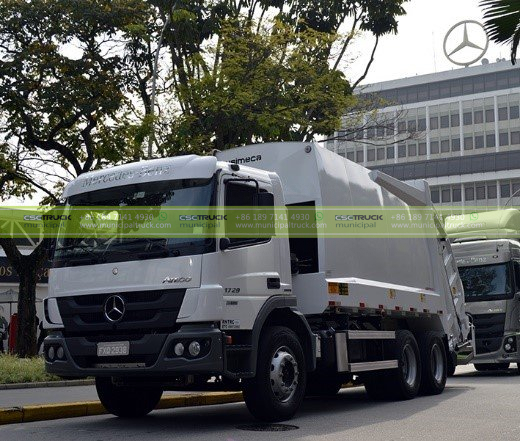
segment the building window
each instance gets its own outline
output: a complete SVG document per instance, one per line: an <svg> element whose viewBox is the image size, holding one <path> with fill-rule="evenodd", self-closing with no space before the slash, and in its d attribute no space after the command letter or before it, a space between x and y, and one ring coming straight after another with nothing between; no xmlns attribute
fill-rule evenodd
<svg viewBox="0 0 520 441"><path fill-rule="evenodd" d="M380 126L379 125L376 129L376 131L377 137L381 138L385 136L385 128Z"/></svg>
<svg viewBox="0 0 520 441"><path fill-rule="evenodd" d="M509 183L504 183L500 185L500 197L502 198L506 198L510 197L511 193L510 188L510 183L508 182Z"/></svg>
<svg viewBox="0 0 520 441"><path fill-rule="evenodd" d="M510 106L509 111L509 115L510 119L518 119L519 117L519 106Z"/></svg>
<svg viewBox="0 0 520 441"><path fill-rule="evenodd" d="M433 130L438 129L439 127L439 120L437 116L433 116L435 117L430 117L430 129Z"/></svg>
<svg viewBox="0 0 520 441"><path fill-rule="evenodd" d="M465 187L465 201L470 201L475 199L474 194L474 188L472 187Z"/></svg>
<svg viewBox="0 0 520 441"><path fill-rule="evenodd" d="M505 146L509 145L509 133L507 132L503 132L499 133L499 145L501 146Z"/></svg>
<svg viewBox="0 0 520 441"><path fill-rule="evenodd" d="M496 145L495 135L494 133L492 134L486 134L486 147L495 147Z"/></svg>
<svg viewBox="0 0 520 441"><path fill-rule="evenodd" d="M417 156L417 148L416 144L409 144L408 147L408 156Z"/></svg>
<svg viewBox="0 0 520 441"><path fill-rule="evenodd" d="M508 108L506 107L502 107L498 109L498 117L499 121L504 121L508 119Z"/></svg>
<svg viewBox="0 0 520 441"><path fill-rule="evenodd" d="M453 188L452 193L452 202L461 202L461 189L459 188Z"/></svg>
<svg viewBox="0 0 520 441"><path fill-rule="evenodd" d="M448 189L442 189L442 201L443 203L447 202L451 202L451 191L448 187Z"/></svg>
<svg viewBox="0 0 520 441"><path fill-rule="evenodd" d="M465 137L464 140L464 150L469 150L473 149L473 137Z"/></svg>
<svg viewBox="0 0 520 441"><path fill-rule="evenodd" d="M419 118L418 121L418 130L421 131L425 131L426 129L426 119L424 118Z"/></svg>
<svg viewBox="0 0 520 441"><path fill-rule="evenodd" d="M480 124L484 122L483 117L483 111L481 110L479 110L474 112L474 123L476 124Z"/></svg>
<svg viewBox="0 0 520 441"><path fill-rule="evenodd" d="M406 157L406 145L399 145L398 148L398 158L402 158Z"/></svg>
<svg viewBox="0 0 520 441"><path fill-rule="evenodd" d="M450 151L450 144L449 140L441 140L441 151L442 153L446 153Z"/></svg>
<svg viewBox="0 0 520 441"><path fill-rule="evenodd" d="M386 128L386 136L393 136L395 131L395 126L393 122L389 122Z"/></svg>
<svg viewBox="0 0 520 441"><path fill-rule="evenodd" d="M511 196L516 197L520 197L519 195L520 193L520 183L516 182L513 182L512 185L512 192Z"/></svg>
<svg viewBox="0 0 520 441"><path fill-rule="evenodd" d="M496 199L497 197L497 187L495 183L491 183L493 184L488 184L487 189L488 200L489 199Z"/></svg>
<svg viewBox="0 0 520 441"><path fill-rule="evenodd" d="M511 145L515 145L520 144L520 131L515 131L511 132Z"/></svg>
<svg viewBox="0 0 520 441"><path fill-rule="evenodd" d="M493 122L495 121L494 114L494 109L487 109L485 112L485 118L486 122Z"/></svg>
<svg viewBox="0 0 520 441"><path fill-rule="evenodd" d="M417 127L417 124L415 120L409 120L407 124L408 130L410 132L415 132Z"/></svg>
<svg viewBox="0 0 520 441"><path fill-rule="evenodd" d="M438 203L440 202L439 195L439 190L437 189L431 189L431 199L433 203Z"/></svg>
<svg viewBox="0 0 520 441"><path fill-rule="evenodd" d="M476 199L479 200L485 200L486 198L486 187L482 185L480 186L476 186Z"/></svg>
<svg viewBox="0 0 520 441"><path fill-rule="evenodd" d="M431 141L430 144L430 153L433 154L438 154L439 152L439 142L437 141Z"/></svg>
<svg viewBox="0 0 520 441"><path fill-rule="evenodd" d="M394 159L395 157L395 155L394 146L389 146L391 147L387 147L386 150L387 159Z"/></svg>
<svg viewBox="0 0 520 441"><path fill-rule="evenodd" d="M367 152L367 161L375 161L375 149L368 149Z"/></svg>
<svg viewBox="0 0 520 441"><path fill-rule="evenodd" d="M350 151L346 153L346 158L349 160L354 162L354 152L352 151Z"/></svg>
<svg viewBox="0 0 520 441"><path fill-rule="evenodd" d="M471 125L472 123L472 113L470 112L464 112L463 115L463 123L466 127L466 125Z"/></svg>
<svg viewBox="0 0 520 441"><path fill-rule="evenodd" d="M373 139L375 136L375 128L373 127L369 127L366 132L367 135L367 139Z"/></svg>
<svg viewBox="0 0 520 441"><path fill-rule="evenodd" d="M458 138L452 138L452 142L451 140L452 146L452 151L460 151L460 138L456 137Z"/></svg>
<svg viewBox="0 0 520 441"><path fill-rule="evenodd" d="M406 122L404 121L399 121L398 124L398 133L405 133L406 131Z"/></svg>
<svg viewBox="0 0 520 441"><path fill-rule="evenodd" d="M385 158L385 149L383 148L378 148L377 151L377 160L384 160Z"/></svg>
<svg viewBox="0 0 520 441"><path fill-rule="evenodd" d="M418 151L419 155L426 155L427 153L427 147L426 143L419 143L418 147Z"/></svg>
<svg viewBox="0 0 520 441"><path fill-rule="evenodd" d="M458 127L460 124L459 118L459 114L457 113L451 115L451 127Z"/></svg>
<svg viewBox="0 0 520 441"><path fill-rule="evenodd" d="M449 126L449 116L447 115L445 115L440 117L440 127L443 128L448 128Z"/></svg>
<svg viewBox="0 0 520 441"><path fill-rule="evenodd" d="M484 136L482 135L475 135L474 141L475 143L475 148L477 149L484 148Z"/></svg>

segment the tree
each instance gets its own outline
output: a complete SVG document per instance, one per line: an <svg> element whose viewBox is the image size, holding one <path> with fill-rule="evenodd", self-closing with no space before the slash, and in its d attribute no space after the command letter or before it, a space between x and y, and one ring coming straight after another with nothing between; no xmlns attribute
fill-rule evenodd
<svg viewBox="0 0 520 441"><path fill-rule="evenodd" d="M511 53L510 55L512 64L515 64L517 51L520 41L520 3L516 0L482 0L480 4L484 11L485 28L490 38L494 41L498 43L511 45Z"/></svg>
<svg viewBox="0 0 520 441"><path fill-rule="evenodd" d="M171 1L167 0L150 0L158 9L163 22L172 22L165 32L165 42L169 50L171 91L174 105L163 111L157 123L159 153L168 154L179 150L197 152L224 148L258 141L307 140L318 134L331 133L339 124L341 115L353 105L352 90L366 75L372 63L379 39L384 34L397 31L397 18L405 13L402 7L404 0L329 0L318 2L311 0L290 1L270 0ZM375 42L363 76L353 81L348 81L343 71L350 45L360 30L374 34Z"/></svg>
<svg viewBox="0 0 520 441"><path fill-rule="evenodd" d="M143 28L150 11L144 2L137 0L4 0L0 5L0 168L0 200L16 196L32 197L37 190L44 193L43 203L57 203L65 182L83 173L110 164L140 158L140 144L135 142L138 127L130 121L131 104L125 95L127 68L124 58L124 45L142 36ZM18 312L19 330L17 338L17 352L21 357L36 355L35 290L37 273L47 257L45 241L41 242L30 255L21 255L13 238L0 238L0 244L20 278Z"/></svg>

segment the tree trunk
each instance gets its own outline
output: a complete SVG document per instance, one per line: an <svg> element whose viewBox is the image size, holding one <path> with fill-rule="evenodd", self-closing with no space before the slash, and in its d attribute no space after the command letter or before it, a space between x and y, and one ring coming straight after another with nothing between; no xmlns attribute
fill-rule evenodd
<svg viewBox="0 0 520 441"><path fill-rule="evenodd" d="M21 272L17 271L20 277L19 290L18 307L17 311L18 315L18 329L16 343L16 352L18 356L23 358L37 356L37 329L38 325L36 317L36 292L37 274L40 268L34 258L30 255L22 257L22 263Z"/></svg>
<svg viewBox="0 0 520 441"><path fill-rule="evenodd" d="M35 248L30 255L22 255L16 245L14 239L0 238L0 245L4 250L9 261L18 274L19 278L18 317L18 327L15 352L21 357L25 358L37 355L37 340L36 340L38 324L36 322L36 294L37 274L43 267L44 262L48 257L46 240L42 240Z"/></svg>

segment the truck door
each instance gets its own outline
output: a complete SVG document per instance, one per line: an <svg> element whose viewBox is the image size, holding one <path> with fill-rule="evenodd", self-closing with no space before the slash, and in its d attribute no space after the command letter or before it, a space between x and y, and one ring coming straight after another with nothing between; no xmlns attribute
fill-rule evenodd
<svg viewBox="0 0 520 441"><path fill-rule="evenodd" d="M283 294L284 288L282 281L279 239L268 237L258 237L254 234L256 230L254 216L240 222L248 233L247 237L228 237L217 242L220 252L219 263L221 282L224 289L224 319L222 323L222 329L252 329L255 317L266 300L272 295ZM227 175L222 175L221 180L220 202L226 209L226 214L229 219L234 219L241 213L233 210L233 207L258 206L258 193L268 194L272 192L271 184L251 179Z"/></svg>

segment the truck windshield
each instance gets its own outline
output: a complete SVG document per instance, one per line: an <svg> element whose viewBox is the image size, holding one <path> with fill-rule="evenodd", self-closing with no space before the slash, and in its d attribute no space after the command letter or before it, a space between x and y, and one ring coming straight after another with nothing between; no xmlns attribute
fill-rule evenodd
<svg viewBox="0 0 520 441"><path fill-rule="evenodd" d="M511 298L513 294L511 273L509 264L503 263L477 266L460 267L459 272L464 288L466 302L472 302L496 300L501 300Z"/></svg>
<svg viewBox="0 0 520 441"><path fill-rule="evenodd" d="M73 238L67 237L67 231L61 231L56 246L53 262L53 267L73 266L177 256L200 254L214 250L216 241L202 237L178 238L147 238L117 237L101 238L97 237ZM139 207L184 206L208 207L212 205L215 182L214 178L207 179L186 179L132 184L83 193L69 197L66 202L66 206L121 207L135 206Z"/></svg>

